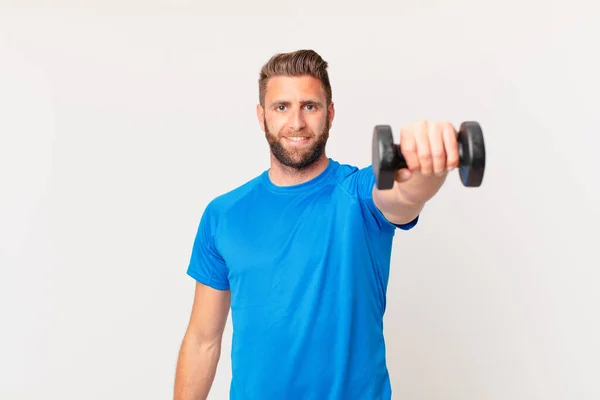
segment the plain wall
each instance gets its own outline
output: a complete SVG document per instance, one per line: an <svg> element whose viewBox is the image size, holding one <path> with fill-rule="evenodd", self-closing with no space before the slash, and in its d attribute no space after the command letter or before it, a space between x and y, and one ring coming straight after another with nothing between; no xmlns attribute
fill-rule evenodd
<svg viewBox="0 0 600 400"><path fill-rule="evenodd" d="M595 157L599 154L598 6L581 2L471 2L404 2L358 11L357 2L335 6L313 3L225 2L213 13L267 13L265 17L201 17L207 6L190 3L129 2L88 4L61 2L45 9L5 3L0 14L0 399L171 399L176 360L193 299L194 282L185 273L199 218L210 199L242 184L268 168L268 147L255 115L258 70L274 53L308 47L316 50L329 62L336 112L327 154L340 162L363 166L371 162L371 133L375 124L391 124L397 134L401 126L421 119L480 122L484 130L488 158L483 186L475 189L461 187L457 171L425 209L417 229L396 234L385 322L389 367L395 399L486 400L588 400L600 398L600 261L598 256L600 183ZM228 321L218 370L209 399L229 397L231 326ZM346 18L333 16L338 12L359 15ZM329 16L308 17L319 10Z"/></svg>

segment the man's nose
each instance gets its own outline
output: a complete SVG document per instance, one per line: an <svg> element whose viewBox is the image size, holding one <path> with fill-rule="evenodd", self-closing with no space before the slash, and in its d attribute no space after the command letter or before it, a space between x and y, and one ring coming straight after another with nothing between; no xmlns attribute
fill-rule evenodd
<svg viewBox="0 0 600 400"><path fill-rule="evenodd" d="M306 123L303 115L301 111L302 110L295 110L291 113L289 123L290 128L296 131L303 129L306 125Z"/></svg>

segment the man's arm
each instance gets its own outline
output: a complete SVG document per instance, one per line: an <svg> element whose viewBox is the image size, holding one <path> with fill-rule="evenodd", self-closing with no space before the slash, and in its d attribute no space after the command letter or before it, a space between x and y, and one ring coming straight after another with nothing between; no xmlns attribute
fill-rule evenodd
<svg viewBox="0 0 600 400"><path fill-rule="evenodd" d="M428 199L435 195L445 180L446 173L443 177L432 177L426 178L420 176L411 178L410 185L400 188L398 182L394 182L394 187L389 190L378 190L374 185L372 196L375 204L389 222L399 225L407 224L412 221L420 214Z"/></svg>
<svg viewBox="0 0 600 400"><path fill-rule="evenodd" d="M389 190L378 190L374 185L373 190L373 201L385 217L391 222L397 224L409 223L419 215L428 200L436 194L446 180L447 173L458 166L459 160L457 133L453 126L446 122L440 123L423 121L416 124L403 127L400 132L400 148L409 168L398 170L393 188Z"/></svg>
<svg viewBox="0 0 600 400"><path fill-rule="evenodd" d="M222 338L230 306L230 291L214 289L197 281L190 320L181 347L177 364L174 393L174 400L203 400L207 398L215 376L218 362L220 357Z"/></svg>

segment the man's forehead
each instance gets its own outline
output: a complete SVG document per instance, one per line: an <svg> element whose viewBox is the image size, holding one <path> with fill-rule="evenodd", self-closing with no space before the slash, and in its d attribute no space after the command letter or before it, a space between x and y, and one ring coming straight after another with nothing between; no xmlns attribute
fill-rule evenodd
<svg viewBox="0 0 600 400"><path fill-rule="evenodd" d="M323 86L319 80L310 76L277 76L269 79L266 89L266 95L267 99L271 100L277 97L284 97L289 101L293 100L300 101L306 100L323 101L325 94Z"/></svg>

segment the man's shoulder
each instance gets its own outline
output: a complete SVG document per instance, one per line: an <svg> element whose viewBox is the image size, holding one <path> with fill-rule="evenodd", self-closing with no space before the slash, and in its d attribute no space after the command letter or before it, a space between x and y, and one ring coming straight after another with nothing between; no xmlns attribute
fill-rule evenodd
<svg viewBox="0 0 600 400"><path fill-rule="evenodd" d="M259 188L264 172L227 191L217 195L208 203L207 208L208 212L220 214L231 208L233 205L237 204L245 198L249 194Z"/></svg>
<svg viewBox="0 0 600 400"><path fill-rule="evenodd" d="M367 174L372 173L372 166L370 165L359 166L355 164L343 163L338 161L334 161L338 164L336 171L336 177L340 180L345 180L352 177L356 176L358 174Z"/></svg>
<svg viewBox="0 0 600 400"><path fill-rule="evenodd" d="M366 192L369 193L375 181L374 173L372 165L359 166L354 164L344 163L338 163L339 165L335 174L337 182L348 191L352 193L362 192L366 187Z"/></svg>
<svg viewBox="0 0 600 400"><path fill-rule="evenodd" d="M267 171L263 171L252 178L232 189L213 197L207 206L206 211L214 215L217 214L222 215L233 208L244 204L245 199L255 199L258 190L265 189L263 185ZM355 192L360 185L365 184L372 186L373 178L373 174L371 165L361 166L349 163L345 163L332 159L333 164L333 175L328 178L334 180L339 185L343 187L348 191Z"/></svg>

